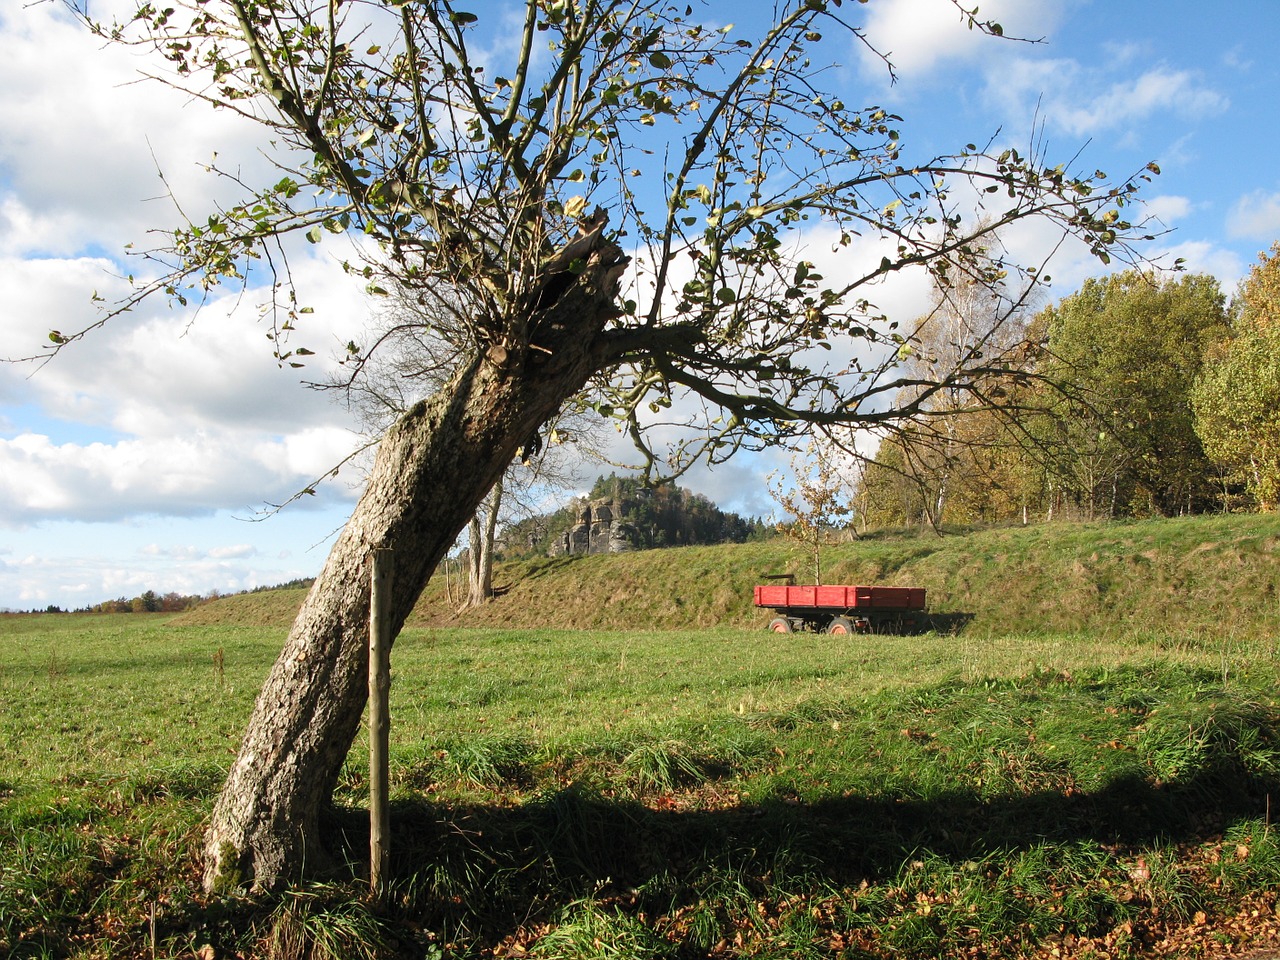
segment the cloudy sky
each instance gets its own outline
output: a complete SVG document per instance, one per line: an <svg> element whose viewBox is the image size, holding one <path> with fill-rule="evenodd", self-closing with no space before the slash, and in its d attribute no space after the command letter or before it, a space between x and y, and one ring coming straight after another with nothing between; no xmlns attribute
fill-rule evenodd
<svg viewBox="0 0 1280 960"><path fill-rule="evenodd" d="M191 593L238 590L315 574L358 493L358 471L348 469L284 511L269 511L339 463L360 440L351 414L277 366L251 299L213 302L195 316L157 300L108 325L44 366L0 364L0 610L80 606L149 590ZM1259 253L1280 237L1280 63L1280 5L1273 0L984 0L980 13L1001 21L1007 34L1043 43L998 42L964 30L943 0L870 0L868 32L897 65L897 85L852 46L841 74L846 101L884 103L901 115L909 154L931 154L995 136L1025 146L1037 126L1047 155L1124 177L1154 160L1164 171L1147 193L1148 209L1173 230L1147 252L1185 258L1189 269L1215 274L1229 292ZM144 62L127 51L103 48L67 17L61 3L9 1L0 14L0 359L38 354L50 330L73 331L94 320L91 296L118 297L136 264L125 250L149 247L149 230L176 224L175 199L194 218L222 189L205 171L214 162L249 179L268 170L254 129L138 78ZM316 313L308 326L322 353L364 322L370 306L334 265L341 252L322 245L291 264ZM692 475L687 484L739 513L767 515L773 507L760 476L778 463L743 462ZM1071 258L1054 267L1056 297L1102 267ZM883 305L906 313L923 303L924 290L899 290Z"/></svg>

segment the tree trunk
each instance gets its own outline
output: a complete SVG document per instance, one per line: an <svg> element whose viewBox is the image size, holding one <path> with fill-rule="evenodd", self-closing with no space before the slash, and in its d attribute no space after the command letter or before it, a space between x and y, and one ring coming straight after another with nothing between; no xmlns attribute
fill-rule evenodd
<svg viewBox="0 0 1280 960"><path fill-rule="evenodd" d="M502 501L504 478L500 477L484 501L484 509L476 514L470 522L469 553L469 563L470 569L468 606L474 607L482 605L493 597L492 577L497 520Z"/></svg>
<svg viewBox="0 0 1280 960"><path fill-rule="evenodd" d="M230 770L205 836L205 886L211 891L251 884L272 889L329 865L318 824L359 727L366 699L370 556L375 548L395 550L396 572L388 620L393 636L401 628L433 571L522 444L610 359L602 330L616 312L617 280L626 262L618 248L603 238L603 222L598 222L587 250L579 237L574 254L587 260L586 268L555 303L524 318L523 335L510 334L469 363L441 392L409 409L384 437L364 492L314 584L259 695L238 756Z"/></svg>
<svg viewBox="0 0 1280 960"><path fill-rule="evenodd" d="M504 474L494 485L489 496L489 507L486 517L482 540L482 550L480 568L480 591L486 601L493 597L493 568L495 549L496 529L504 491Z"/></svg>
<svg viewBox="0 0 1280 960"><path fill-rule="evenodd" d="M468 524L468 540L467 559L468 575L467 579L468 587L467 597L461 607L477 606L484 602L485 597L481 593L481 580L482 535L479 508Z"/></svg>

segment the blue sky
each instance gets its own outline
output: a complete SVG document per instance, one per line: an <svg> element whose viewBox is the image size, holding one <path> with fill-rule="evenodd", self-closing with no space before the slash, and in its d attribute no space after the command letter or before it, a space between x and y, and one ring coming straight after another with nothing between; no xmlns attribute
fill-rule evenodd
<svg viewBox="0 0 1280 960"><path fill-rule="evenodd" d="M237 590L315 574L359 490L358 471L349 469L283 513L261 514L328 471L360 439L351 414L276 367L251 303L215 302L194 318L156 300L42 367L0 364L0 609L76 607L149 589L187 593ZM981 15L1001 21L1007 34L1045 42L996 41L963 30L943 0L873 0L844 6L898 66L896 86L852 45L833 79L847 102L881 102L900 115L908 155L928 155L992 137L1024 150L1036 135L1047 158L1124 177L1154 160L1163 172L1146 193L1148 208L1172 230L1144 252L1184 258L1188 269L1215 274L1229 293L1259 253L1280 237L1279 2L1263 0L1211 4L1198 0L1007 0L981 3ZM49 2L0 9L0 291L0 358L35 353L50 329L77 329L94 319L89 295L119 293L127 243L147 246L147 230L175 223L165 184L189 212L207 207L220 189L202 169L214 155L249 178L266 170L255 130L137 77L143 62L126 51L104 49L66 18L60 4ZM361 293L341 276L332 251L317 251L293 265L317 309L313 329L337 345L370 311ZM773 508L761 476L786 461L767 458L692 473L686 484L742 514L767 515ZM1053 269L1055 298L1104 268L1070 251ZM926 290L898 289L881 306L908 315L922 306ZM715 2L715 20L746 8ZM102 0L96 14L127 3Z"/></svg>

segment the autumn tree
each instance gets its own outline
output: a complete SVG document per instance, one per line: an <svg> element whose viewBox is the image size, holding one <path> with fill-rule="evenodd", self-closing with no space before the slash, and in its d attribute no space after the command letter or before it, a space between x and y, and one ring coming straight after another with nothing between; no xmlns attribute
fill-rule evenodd
<svg viewBox="0 0 1280 960"><path fill-rule="evenodd" d="M1087 280L1080 290L1047 309L1043 318L1048 340L1043 373L1057 385L1058 466L1067 470L1076 495L1088 504L1090 514L1108 516L1133 512L1171 515L1203 509L1211 497L1211 468L1193 424L1190 395L1208 349L1226 334L1225 300L1214 277L1206 275L1168 276L1131 269L1105 278Z"/></svg>
<svg viewBox="0 0 1280 960"><path fill-rule="evenodd" d="M1263 253L1239 288L1230 338L1212 349L1192 393L1195 428L1209 457L1224 470L1229 482L1240 483L1263 509L1273 510L1280 501L1280 242L1272 246L1270 255Z"/></svg>
<svg viewBox="0 0 1280 960"><path fill-rule="evenodd" d="M970 410L959 413L941 438L933 428L920 429L911 424L882 438L873 458L864 463L855 500L868 521L879 526L923 524L941 534L943 524L987 523L1018 519L1026 522L1032 510L1039 510L1038 481L1045 453L1027 432L1025 420L1035 413L1025 406L996 410Z"/></svg>
<svg viewBox="0 0 1280 960"><path fill-rule="evenodd" d="M853 471L842 451L834 445L811 439L803 449L792 456L787 478L771 475L767 482L770 493L788 517L777 524L777 529L805 549L812 561L812 583L821 585L821 556L823 547L833 542L838 530L848 527L853 511L853 489L850 483Z"/></svg>
<svg viewBox="0 0 1280 960"><path fill-rule="evenodd" d="M227 283L266 297L282 362L306 362L306 290L295 290L285 263L291 241L352 238L346 270L374 293L408 289L451 310L470 336L438 392L411 405L385 432L359 501L308 596L260 695L207 829L205 884L276 886L326 862L320 819L359 726L365 698L369 551L391 548L397 564L388 620L398 629L439 561L516 454L570 398L581 396L632 433L652 471L677 472L698 456L713 462L831 425L898 421L954 382L985 380L988 363L978 355L924 375L901 370L897 353L908 337L874 307L875 282L905 269L990 283L1019 269L983 240L1014 220L1044 218L1108 257L1135 232L1124 218L1137 182L1078 175L1039 156L964 145L950 155L908 157L897 116L835 86L831 65L854 43L875 44L860 27L863 7L834 0L787 0L751 35L697 20L684 2L645 0L525 0L513 32L507 6L459 6L450 0L175 0L142 7L130 24L89 24L106 39L150 51L148 72L264 127L280 170L258 183L228 177L243 199L179 222L153 256L169 268L98 319L96 326L154 291L187 302ZM51 334L55 351L86 336L86 329ZM351 340L347 356L357 365L369 347Z"/></svg>
<svg viewBox="0 0 1280 960"><path fill-rule="evenodd" d="M934 280L930 309L913 322L906 342L899 350L903 370L917 378L897 401L905 405L924 392L916 415L884 432L871 481L891 495L879 513L905 523L920 519L939 533L944 520L966 521L994 512L987 495L1001 488L997 482L1011 435L1006 419L1022 411L1011 395L1027 396L1026 386L1034 382L1030 352L1026 338L1026 323L1038 286L1000 275L952 277L944 273ZM939 371L973 370L966 378L948 378L942 389L933 388ZM913 510L893 516L894 505L908 506ZM999 236L990 236L985 243L998 244Z"/></svg>

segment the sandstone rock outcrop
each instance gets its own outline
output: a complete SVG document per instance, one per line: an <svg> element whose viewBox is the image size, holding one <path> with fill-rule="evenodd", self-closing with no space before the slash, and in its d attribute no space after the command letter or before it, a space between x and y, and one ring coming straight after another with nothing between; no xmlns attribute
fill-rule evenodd
<svg viewBox="0 0 1280 960"><path fill-rule="evenodd" d="M637 537L634 527L623 519L628 502L620 499L610 498L588 501L584 503L577 523L550 544L549 552L551 556L617 553L635 549Z"/></svg>

